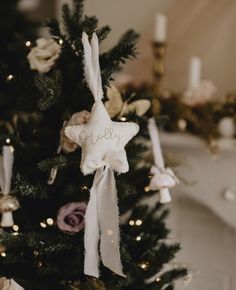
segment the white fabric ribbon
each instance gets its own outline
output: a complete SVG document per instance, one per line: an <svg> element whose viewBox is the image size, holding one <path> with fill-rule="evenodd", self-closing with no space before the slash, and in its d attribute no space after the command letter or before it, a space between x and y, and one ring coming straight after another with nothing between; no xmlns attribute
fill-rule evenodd
<svg viewBox="0 0 236 290"><path fill-rule="evenodd" d="M0 284L1 290L24 290L24 288L23 288L16 282L12 279L8 279L4 277L5 278L0 278Z"/></svg>
<svg viewBox="0 0 236 290"><path fill-rule="evenodd" d="M2 156L0 156L0 185L2 193L2 194L6 196L6 195L10 194L11 187L12 171L13 164L14 158L14 150L12 146L3 146L3 149ZM10 227L14 225L13 216L11 211L2 213L1 224L2 227Z"/></svg>
<svg viewBox="0 0 236 290"><path fill-rule="evenodd" d="M98 245L100 239L100 250L101 260L104 266L105 266L117 274L124 277L125 276L122 270L122 266L120 257L119 242L119 213L117 203L117 192L115 183L114 172L112 168L107 165L104 167L99 167L96 171L92 187L90 191L90 199L87 208L85 218L85 258L84 273L99 278L99 262Z"/></svg>
<svg viewBox="0 0 236 290"><path fill-rule="evenodd" d="M99 260L98 245L100 240L100 251L102 264L117 274L124 277L120 256L119 243L119 215L117 201L117 193L114 175L114 170L120 172L120 165L122 165L120 158L117 154L109 154L104 160L99 163L92 162L87 164L90 168L90 172L96 171L94 178L93 185L90 191L90 197L85 216L85 251L84 274L99 277ZM84 57L85 75L87 82L96 102L100 102L103 97L102 83L99 62L99 47L97 35L93 34L90 45L87 34L84 32L82 36L82 40L84 48Z"/></svg>
<svg viewBox="0 0 236 290"><path fill-rule="evenodd" d="M150 118L148 122L148 129L151 140L155 166L154 165L151 169L151 174L153 175L150 182L149 186L151 190L159 190L160 192L160 203L166 203L171 201L171 196L169 190L171 188L180 182L179 181L178 179L175 175L173 171L169 168L165 168L165 166L162 152L160 142L158 130L156 123L154 118Z"/></svg>

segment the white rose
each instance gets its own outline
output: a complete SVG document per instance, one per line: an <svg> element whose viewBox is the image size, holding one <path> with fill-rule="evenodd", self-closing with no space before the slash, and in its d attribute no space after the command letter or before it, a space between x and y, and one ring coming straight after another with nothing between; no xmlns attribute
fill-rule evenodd
<svg viewBox="0 0 236 290"><path fill-rule="evenodd" d="M30 68L34 70L36 70L41 73L46 73L51 70L52 67L54 66L55 62L59 57L61 50L61 49L60 45L56 43L57 42L52 39L40 38L36 41L37 46L32 48L30 52L27 57L30 64Z"/></svg>

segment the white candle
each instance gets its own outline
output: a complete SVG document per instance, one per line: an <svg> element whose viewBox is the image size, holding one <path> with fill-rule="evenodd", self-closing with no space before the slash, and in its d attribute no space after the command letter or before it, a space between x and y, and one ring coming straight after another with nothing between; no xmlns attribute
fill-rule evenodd
<svg viewBox="0 0 236 290"><path fill-rule="evenodd" d="M154 38L154 41L157 42L166 42L167 36L167 17L165 15L161 14L157 14L155 18Z"/></svg>
<svg viewBox="0 0 236 290"><path fill-rule="evenodd" d="M192 57L190 64L189 77L189 88L190 90L195 89L200 85L201 80L201 76L202 64L200 58L196 57Z"/></svg>

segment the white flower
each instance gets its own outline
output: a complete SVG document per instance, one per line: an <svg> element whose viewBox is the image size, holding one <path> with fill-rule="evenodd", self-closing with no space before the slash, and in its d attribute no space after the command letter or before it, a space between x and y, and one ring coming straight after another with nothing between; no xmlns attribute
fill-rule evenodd
<svg viewBox="0 0 236 290"><path fill-rule="evenodd" d="M209 81L202 81L198 87L192 90L189 90L185 92L183 100L183 103L191 107L202 105L214 100L215 98L217 89L213 83Z"/></svg>
<svg viewBox="0 0 236 290"><path fill-rule="evenodd" d="M36 41L37 46L32 48L30 52L27 57L30 64L30 68L34 70L36 70L41 73L46 73L51 70L52 67L54 66L55 62L59 57L61 50L61 49L60 45L56 43L57 42L52 39L40 38Z"/></svg>

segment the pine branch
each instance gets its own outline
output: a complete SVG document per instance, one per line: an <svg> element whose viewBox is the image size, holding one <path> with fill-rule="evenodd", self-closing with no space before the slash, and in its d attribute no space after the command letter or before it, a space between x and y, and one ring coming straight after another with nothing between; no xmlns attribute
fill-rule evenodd
<svg viewBox="0 0 236 290"><path fill-rule="evenodd" d="M83 22L81 22L81 29L84 31L90 36L94 33L98 26L98 20L96 16L85 16L85 18Z"/></svg>
<svg viewBox="0 0 236 290"><path fill-rule="evenodd" d="M35 78L35 84L37 88L38 88L42 95L38 102L38 108L43 111L48 109L55 104L59 98L61 94L61 74L59 70L55 70L51 72L50 76L48 76L44 74L37 74Z"/></svg>
<svg viewBox="0 0 236 290"><path fill-rule="evenodd" d="M39 169L43 171L50 171L53 167L57 167L58 169L62 169L66 167L68 163L67 160L67 159L64 155L60 155L53 158L44 160L39 163L38 164Z"/></svg>
<svg viewBox="0 0 236 290"><path fill-rule="evenodd" d="M105 26L104 26L96 30L96 33L100 42L107 38L107 37L109 34L111 30L111 28L107 25Z"/></svg>
<svg viewBox="0 0 236 290"><path fill-rule="evenodd" d="M46 22L46 27L48 27L49 31L53 38L53 36L59 37L61 38L62 36L60 30L60 28L59 23L57 19L51 19Z"/></svg>
<svg viewBox="0 0 236 290"><path fill-rule="evenodd" d="M47 191L46 187L41 184L33 185L28 183L24 178L19 175L21 174L17 174L16 177L14 184L15 186L16 191L23 197L26 197L34 199L36 198L42 200L48 198L49 195Z"/></svg>

